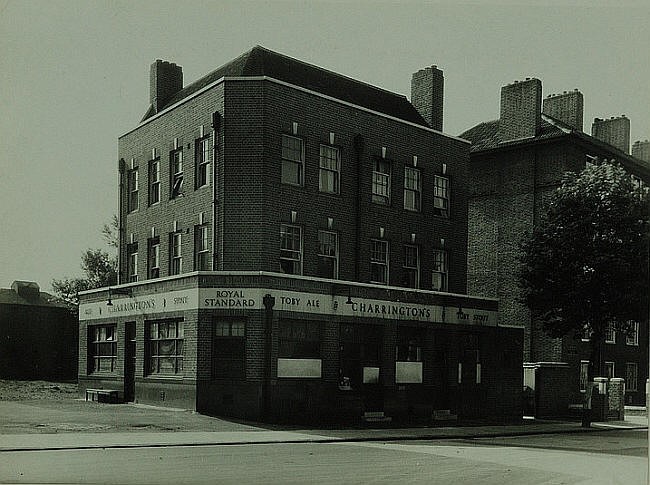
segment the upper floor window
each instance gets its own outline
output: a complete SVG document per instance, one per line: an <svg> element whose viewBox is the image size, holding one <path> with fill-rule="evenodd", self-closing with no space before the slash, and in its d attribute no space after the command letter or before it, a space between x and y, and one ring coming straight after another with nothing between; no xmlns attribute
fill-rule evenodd
<svg viewBox="0 0 650 485"><path fill-rule="evenodd" d="M338 277L338 233L327 231L318 231L319 245L318 260L318 277L337 279Z"/></svg>
<svg viewBox="0 0 650 485"><path fill-rule="evenodd" d="M170 159L170 198L175 198L183 193L183 153L181 149L171 152Z"/></svg>
<svg viewBox="0 0 650 485"><path fill-rule="evenodd" d="M404 208L413 211L421 211L421 184L420 171L416 168L405 166L404 181Z"/></svg>
<svg viewBox="0 0 650 485"><path fill-rule="evenodd" d="M304 147L303 140L299 138L287 135L282 135L282 172L281 179L283 183L298 185L303 185L304 160Z"/></svg>
<svg viewBox="0 0 650 485"><path fill-rule="evenodd" d="M420 261L419 258L419 247L412 245L404 245L404 286L411 288L419 288Z"/></svg>
<svg viewBox="0 0 650 485"><path fill-rule="evenodd" d="M88 327L88 373L101 372L114 372L117 359L117 346L116 325L112 324L111 325L91 326Z"/></svg>
<svg viewBox="0 0 650 485"><path fill-rule="evenodd" d="M639 322L631 321L629 324L629 328L626 337L626 345L637 346L639 345Z"/></svg>
<svg viewBox="0 0 650 485"><path fill-rule="evenodd" d="M157 321L148 323L147 348L147 368L148 374L176 375L183 373L183 359L184 333L183 320L178 321Z"/></svg>
<svg viewBox="0 0 650 485"><path fill-rule="evenodd" d="M138 281L138 243L127 244L127 276L129 282L133 282Z"/></svg>
<svg viewBox="0 0 650 485"><path fill-rule="evenodd" d="M448 256L446 251L442 250L434 250L433 253L432 290L440 291L447 291L448 287Z"/></svg>
<svg viewBox="0 0 650 485"><path fill-rule="evenodd" d="M335 147L324 145L320 145L320 160L319 183L319 191L324 192L337 194L341 191L339 187L340 181L340 162L339 149Z"/></svg>
<svg viewBox="0 0 650 485"><path fill-rule="evenodd" d="M379 204L388 205L390 204L391 179L391 165L389 161L377 157L374 161L374 167L372 177L372 201Z"/></svg>
<svg viewBox="0 0 650 485"><path fill-rule="evenodd" d="M605 343L614 344L616 343L616 335L615 328L612 322L608 322L608 323L605 330Z"/></svg>
<svg viewBox="0 0 650 485"><path fill-rule="evenodd" d="M371 268L371 283L388 284L389 278L389 252L388 241L382 240L371 240L371 250L370 254Z"/></svg>
<svg viewBox="0 0 650 485"><path fill-rule="evenodd" d="M434 214L445 217L449 217L450 194L449 181L447 177L436 175L434 177Z"/></svg>
<svg viewBox="0 0 650 485"><path fill-rule="evenodd" d="M169 275L175 275L182 273L182 236L181 232L171 233L170 240L170 266Z"/></svg>
<svg viewBox="0 0 650 485"><path fill-rule="evenodd" d="M160 159L156 159L149 162L149 205L157 204L160 200Z"/></svg>
<svg viewBox="0 0 650 485"><path fill-rule="evenodd" d="M138 192L139 190L139 184L138 167L128 171L127 176L128 207L128 211L131 212L137 210L139 206Z"/></svg>
<svg viewBox="0 0 650 485"><path fill-rule="evenodd" d="M204 225L195 226L195 270L200 271L206 271L210 270L209 237L209 233L208 226L204 224Z"/></svg>
<svg viewBox="0 0 650 485"><path fill-rule="evenodd" d="M280 231L280 265L282 273L302 275L302 232L300 226L281 224Z"/></svg>
<svg viewBox="0 0 650 485"><path fill-rule="evenodd" d="M208 136L197 141L196 146L196 167L195 184L197 189L198 188L209 184L209 173L211 157L211 150L210 137Z"/></svg>
<svg viewBox="0 0 650 485"><path fill-rule="evenodd" d="M156 278L160 277L160 237L156 237L149 239L148 244L148 278Z"/></svg>

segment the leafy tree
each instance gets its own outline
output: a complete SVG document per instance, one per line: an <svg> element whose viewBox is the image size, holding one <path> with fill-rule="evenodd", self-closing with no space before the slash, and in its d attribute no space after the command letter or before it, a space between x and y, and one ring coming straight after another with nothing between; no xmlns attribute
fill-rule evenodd
<svg viewBox="0 0 650 485"><path fill-rule="evenodd" d="M641 321L647 313L648 297L648 192L635 186L632 179L620 166L607 163L587 166L580 174L566 173L561 185L553 194L546 215L523 242L519 276L525 299L534 320L541 322L549 336L581 335L586 331L591 333L590 381L594 376L594 371L603 376L603 364L599 353L609 324L618 331L629 332L630 321Z"/></svg>
<svg viewBox="0 0 650 485"><path fill-rule="evenodd" d="M78 305L78 292L86 290L113 285L117 283L117 258L116 251L118 245L117 241L118 227L117 217L113 216L110 224L105 224L101 230L102 235L108 246L115 250L112 255L100 249L88 249L83 252L81 259L81 266L84 276L75 278L67 278L59 280L55 279L52 282L52 289L65 301L74 305Z"/></svg>

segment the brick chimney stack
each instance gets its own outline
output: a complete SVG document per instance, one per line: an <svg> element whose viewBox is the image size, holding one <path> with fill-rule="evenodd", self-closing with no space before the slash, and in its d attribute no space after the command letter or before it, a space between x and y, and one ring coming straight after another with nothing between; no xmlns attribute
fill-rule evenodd
<svg viewBox="0 0 650 485"><path fill-rule="evenodd" d="M537 136L541 122L542 88L541 80L534 78L528 78L524 81L517 81L501 88L501 103L499 129L499 134L502 141L506 141Z"/></svg>
<svg viewBox="0 0 650 485"><path fill-rule="evenodd" d="M155 113L160 111L173 96L175 94L183 88L183 78L182 67L172 63L158 59L151 65L150 76L150 101Z"/></svg>
<svg viewBox="0 0 650 485"><path fill-rule="evenodd" d="M584 102L582 93L577 88L572 91L566 91L562 94L552 94L543 100L543 114L547 115L566 124L575 129L581 132L583 131L583 116Z"/></svg>
<svg viewBox="0 0 650 485"><path fill-rule="evenodd" d="M439 131L443 130L443 106L444 80L443 71L439 69L435 65L420 70L412 75L411 90L411 102L418 112L430 126L432 128Z"/></svg>
<svg viewBox="0 0 650 485"><path fill-rule="evenodd" d="M632 146L632 156L636 158L644 161L650 164L650 141L647 140L643 141L636 141Z"/></svg>
<svg viewBox="0 0 650 485"><path fill-rule="evenodd" d="M630 120L624 115L617 117L613 117L606 119L595 118L592 127L592 136L617 148L627 154L630 154Z"/></svg>

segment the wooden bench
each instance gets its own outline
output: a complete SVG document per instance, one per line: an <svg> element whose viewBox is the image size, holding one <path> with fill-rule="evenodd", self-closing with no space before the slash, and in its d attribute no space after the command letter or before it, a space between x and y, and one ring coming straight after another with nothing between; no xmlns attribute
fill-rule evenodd
<svg viewBox="0 0 650 485"><path fill-rule="evenodd" d="M85 391L85 400L88 401L90 396L90 401L93 401L109 403L117 403L118 401L119 391L116 390L102 389L87 388Z"/></svg>

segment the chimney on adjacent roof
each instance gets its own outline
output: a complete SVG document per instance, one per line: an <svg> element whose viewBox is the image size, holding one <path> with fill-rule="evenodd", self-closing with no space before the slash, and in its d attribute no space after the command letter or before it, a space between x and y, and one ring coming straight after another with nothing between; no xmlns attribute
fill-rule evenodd
<svg viewBox="0 0 650 485"><path fill-rule="evenodd" d="M506 141L537 136L541 122L542 89L541 80L534 78L528 78L524 81L517 81L501 88L501 101L499 131L501 141Z"/></svg>
<svg viewBox="0 0 650 485"><path fill-rule="evenodd" d="M158 59L151 65L150 76L150 101L155 113L159 112L174 95L183 88L183 78L182 67L172 63Z"/></svg>
<svg viewBox="0 0 650 485"><path fill-rule="evenodd" d="M581 132L583 131L583 95L577 88L572 91L566 92L562 94L552 94L543 100L543 114L547 115L566 124L575 129Z"/></svg>
<svg viewBox="0 0 650 485"><path fill-rule="evenodd" d="M14 281L10 288L20 296L28 300L38 300L40 296L40 289L38 284L34 282L22 281Z"/></svg>
<svg viewBox="0 0 650 485"><path fill-rule="evenodd" d="M627 154L630 154L630 120L624 115L617 117L613 117L606 119L595 118L592 127L592 136L617 148Z"/></svg>
<svg viewBox="0 0 650 485"><path fill-rule="evenodd" d="M444 80L443 71L439 69L435 65L420 70L412 75L411 88L411 102L418 112L430 126L432 128L439 131L443 130L443 106Z"/></svg>
<svg viewBox="0 0 650 485"><path fill-rule="evenodd" d="M650 141L647 140L643 141L636 141L632 146L632 156L636 158L644 161L650 163Z"/></svg>

